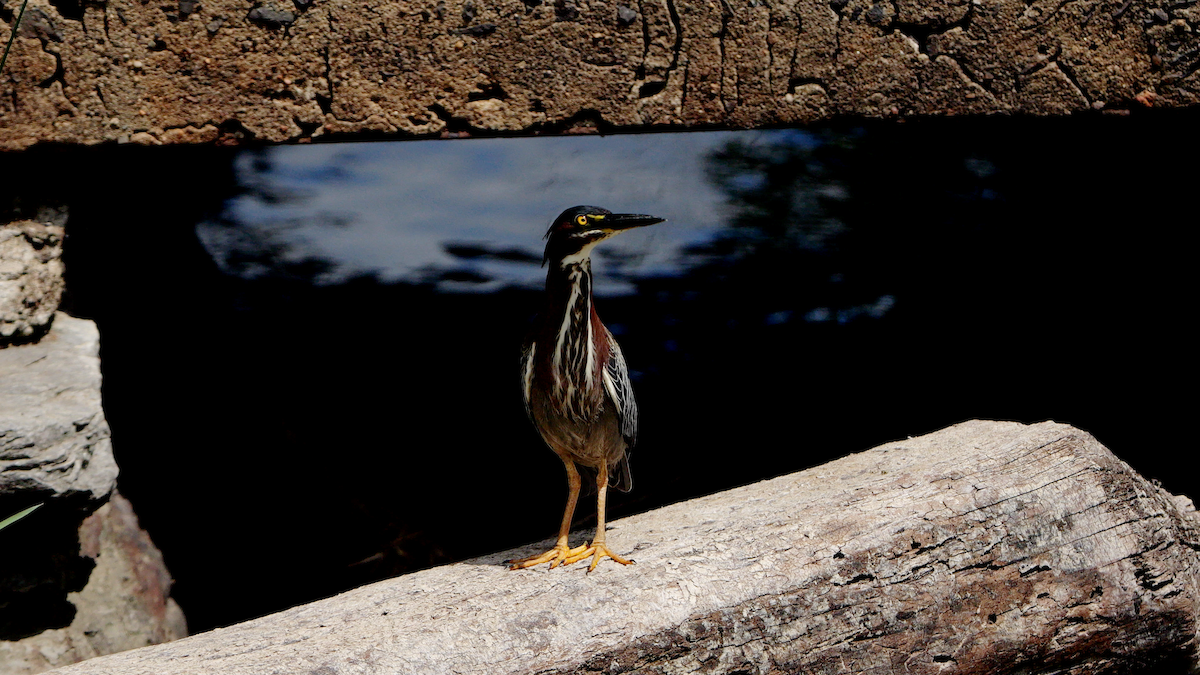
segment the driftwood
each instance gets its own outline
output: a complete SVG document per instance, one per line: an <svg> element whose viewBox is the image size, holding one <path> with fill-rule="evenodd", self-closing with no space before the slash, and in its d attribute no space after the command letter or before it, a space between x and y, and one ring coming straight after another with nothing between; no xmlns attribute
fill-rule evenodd
<svg viewBox="0 0 1200 675"><path fill-rule="evenodd" d="M499 562L546 547L545 543L396 578L253 621L174 642L87 661L55 672L76 674L189 673L548 673L552 672L733 673L1088 673L1126 670L1164 658L1194 659L1197 618L1197 528L1191 502L1150 485L1086 433L1065 425L971 421L923 437L896 442L798 473L613 522L608 541L638 561L629 567L607 564L588 576L583 566L510 572Z"/></svg>

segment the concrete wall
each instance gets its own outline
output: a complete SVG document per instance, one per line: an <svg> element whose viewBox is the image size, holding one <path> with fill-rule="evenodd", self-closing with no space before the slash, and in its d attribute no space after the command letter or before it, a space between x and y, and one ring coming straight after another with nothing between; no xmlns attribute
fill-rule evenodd
<svg viewBox="0 0 1200 675"><path fill-rule="evenodd" d="M13 150L40 142L85 143L134 141L143 143L288 142L332 135L399 137L661 127L748 127L809 122L843 115L876 117L1009 113L1050 115L1141 106L1186 106L1200 99L1199 5L1175 0L741 0L194 0L31 0L0 85L0 147ZM6 0L0 12L0 39L7 39L18 1Z"/></svg>

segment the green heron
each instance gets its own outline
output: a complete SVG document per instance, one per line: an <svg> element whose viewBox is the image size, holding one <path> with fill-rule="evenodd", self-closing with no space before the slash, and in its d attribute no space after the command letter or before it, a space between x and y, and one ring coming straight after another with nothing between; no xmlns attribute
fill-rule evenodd
<svg viewBox="0 0 1200 675"><path fill-rule="evenodd" d="M591 558L590 573L605 556L627 566L632 562L613 553L605 544L605 496L609 484L625 492L633 486L627 456L636 439L638 414L626 365L618 344L596 314L592 296L591 251L600 242L624 230L659 223L665 219L644 215L618 214L593 206L578 206L565 210L549 228L543 264L549 263L546 285L546 305L523 347L521 363L524 404L529 417L547 445L565 463L569 492L556 546L542 555L510 561L513 570L549 562L551 568ZM568 547L568 534L581 487L580 468L588 475L594 473L597 492L597 526L593 542L573 548Z"/></svg>

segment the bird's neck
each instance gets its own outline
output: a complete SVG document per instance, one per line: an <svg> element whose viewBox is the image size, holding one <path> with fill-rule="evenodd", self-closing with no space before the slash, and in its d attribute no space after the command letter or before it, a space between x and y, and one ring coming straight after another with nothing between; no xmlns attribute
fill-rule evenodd
<svg viewBox="0 0 1200 675"><path fill-rule="evenodd" d="M575 261L568 261L558 260L552 261L547 274L546 287L549 301L552 307L570 306L573 298L577 300L585 297L587 306L591 306L592 290L592 274L590 257L586 257L581 260Z"/></svg>
<svg viewBox="0 0 1200 675"><path fill-rule="evenodd" d="M598 361L604 356L598 353L596 338L597 331L603 330L593 306L590 258L585 258L577 262L554 261L547 278L548 310L545 317L545 337L549 344L550 369L554 376L556 393L573 413L583 415L598 380Z"/></svg>
<svg viewBox="0 0 1200 675"><path fill-rule="evenodd" d="M590 326L594 312L592 290L592 279L590 259L586 258L578 262L564 263L556 260L548 273L546 283L548 310L545 314L546 325L553 330L556 352L566 349L571 343L593 337Z"/></svg>

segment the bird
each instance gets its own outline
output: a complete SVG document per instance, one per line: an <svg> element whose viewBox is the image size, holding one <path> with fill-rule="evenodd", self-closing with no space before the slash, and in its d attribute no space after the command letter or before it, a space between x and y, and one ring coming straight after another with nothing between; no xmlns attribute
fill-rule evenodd
<svg viewBox="0 0 1200 675"><path fill-rule="evenodd" d="M595 206L577 206L564 210L547 230L543 264L547 269L545 304L522 347L520 363L524 409L545 443L564 462L568 480L568 498L555 547L542 554L507 562L514 571L549 562L551 569L590 558L589 574L605 557L626 566L634 562L615 553L606 545L605 528L606 493L609 485L626 492L632 487L628 456L637 439L638 413L627 366L618 344L595 310L590 252L600 243L621 232L666 221L653 215L617 214ZM597 495L597 527L592 541L571 549L567 539L582 484L581 475L594 476Z"/></svg>

